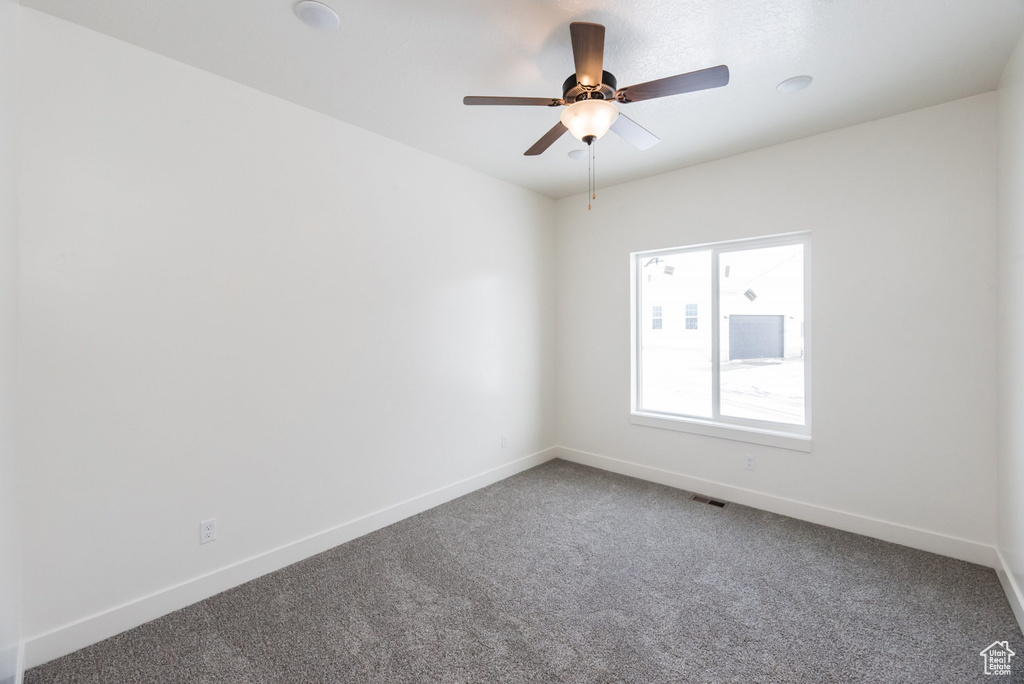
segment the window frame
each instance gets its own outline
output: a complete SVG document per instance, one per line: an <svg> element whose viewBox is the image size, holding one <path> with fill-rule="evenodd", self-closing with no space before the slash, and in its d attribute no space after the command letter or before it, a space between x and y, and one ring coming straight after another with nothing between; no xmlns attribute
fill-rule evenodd
<svg viewBox="0 0 1024 684"><path fill-rule="evenodd" d="M636 425L680 431L807 452L811 451L812 411L811 380L812 360L811 281L811 231L803 231L784 234L635 252L630 253L631 311L631 422ZM720 294L720 253L780 246L803 244L804 372L804 426L720 415L721 319L719 302ZM672 414L639 408L642 388L642 360L641 356L642 328L641 304L643 260L693 251L711 251L712 418Z"/></svg>

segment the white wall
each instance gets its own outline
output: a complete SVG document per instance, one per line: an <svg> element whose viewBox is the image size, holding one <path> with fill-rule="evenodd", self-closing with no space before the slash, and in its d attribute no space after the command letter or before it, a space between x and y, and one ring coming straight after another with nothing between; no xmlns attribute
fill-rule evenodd
<svg viewBox="0 0 1024 684"><path fill-rule="evenodd" d="M999 495L999 532L998 545L1007 574L1012 576L1012 583L1003 577L1020 623L1024 626L1023 592L1024 586L1024 319L1021 314L1024 309L1024 38L1022 38L1005 70L999 92L1000 201L999 206L999 394L1000 420L998 477Z"/></svg>
<svg viewBox="0 0 1024 684"><path fill-rule="evenodd" d="M19 492L14 430L16 372L17 264L17 216L18 198L16 176L15 100L18 34L17 29L20 7L10 0L0 0L0 684L7 684L15 680L18 644L21 638L20 625L21 551L19 517Z"/></svg>
<svg viewBox="0 0 1024 684"><path fill-rule="evenodd" d="M553 444L553 201L264 94L37 12L23 9L23 204L21 249L25 524L25 634L31 641L63 626L545 449ZM198 522L211 516L219 520L219 541L199 547ZM28 655L29 664L59 654L53 646Z"/></svg>
<svg viewBox="0 0 1024 684"><path fill-rule="evenodd" d="M580 196L557 202L558 439L569 457L634 474L710 490L705 492L912 544L991 564L995 539L995 346L996 96L990 93L599 191L592 212ZM630 424L629 252L804 230L813 231L813 452L809 454ZM744 454L756 455L756 471L743 470Z"/></svg>

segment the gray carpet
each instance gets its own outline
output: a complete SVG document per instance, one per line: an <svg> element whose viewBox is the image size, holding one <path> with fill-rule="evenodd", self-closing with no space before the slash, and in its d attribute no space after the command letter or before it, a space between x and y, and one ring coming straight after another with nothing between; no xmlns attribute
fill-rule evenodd
<svg viewBox="0 0 1024 684"><path fill-rule="evenodd" d="M734 682L738 683L899 682L1024 682L1024 641L993 570L731 504L723 509L690 500L687 493L561 461L553 461L27 672L25 684L50 682L403 683ZM979 652L995 640L1007 640L1018 655L1011 677L985 677Z"/></svg>

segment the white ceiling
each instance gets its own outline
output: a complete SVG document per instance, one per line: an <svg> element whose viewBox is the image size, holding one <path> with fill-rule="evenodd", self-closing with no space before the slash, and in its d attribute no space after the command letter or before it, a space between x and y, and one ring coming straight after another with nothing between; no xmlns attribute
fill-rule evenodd
<svg viewBox="0 0 1024 684"><path fill-rule="evenodd" d="M731 83L724 88L625 105L621 110L663 140L653 148L641 153L611 133L597 143L598 184L609 185L995 89L1024 23L1024 0L502 0L322 0L341 15L341 28L327 33L311 29L294 17L294 0L25 0L21 3L247 85L554 198L586 192L588 162L568 159L568 151L585 147L567 134L538 158L522 154L558 120L560 109L533 107L463 107L463 95L561 97L561 83L574 70L568 26L571 21L592 21L606 25L605 69L616 75L620 87L724 63L731 68ZM810 88L797 94L780 94L774 86L787 77L807 73L816 79Z"/></svg>

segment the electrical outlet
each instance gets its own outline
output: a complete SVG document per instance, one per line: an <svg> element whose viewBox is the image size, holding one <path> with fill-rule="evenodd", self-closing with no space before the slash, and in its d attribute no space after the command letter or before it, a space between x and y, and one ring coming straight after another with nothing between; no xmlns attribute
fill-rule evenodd
<svg viewBox="0 0 1024 684"><path fill-rule="evenodd" d="M509 444L509 440L508 436L502 434L501 439L501 448L507 448Z"/></svg>
<svg viewBox="0 0 1024 684"><path fill-rule="evenodd" d="M748 453L745 457L745 467L747 470L754 471L755 469L755 457Z"/></svg>
<svg viewBox="0 0 1024 684"><path fill-rule="evenodd" d="M205 544L217 540L217 524L216 519L208 519L200 523L200 544Z"/></svg>

